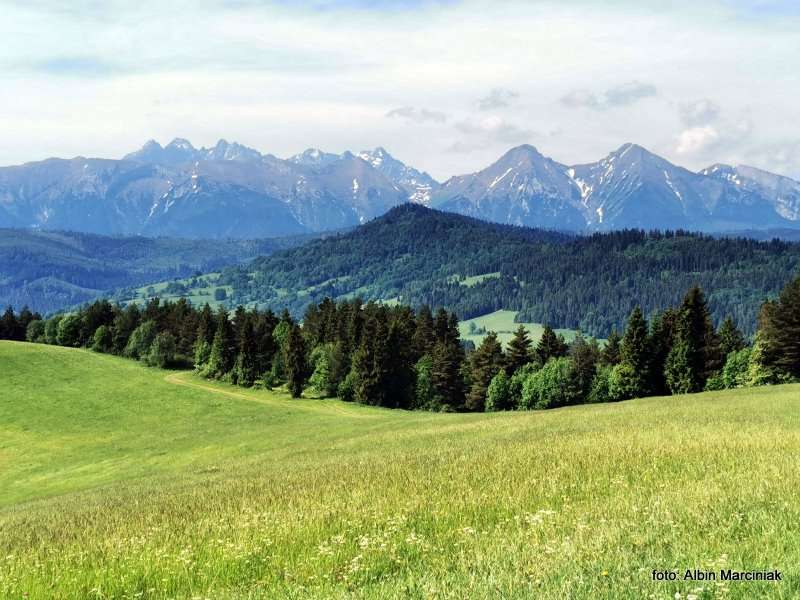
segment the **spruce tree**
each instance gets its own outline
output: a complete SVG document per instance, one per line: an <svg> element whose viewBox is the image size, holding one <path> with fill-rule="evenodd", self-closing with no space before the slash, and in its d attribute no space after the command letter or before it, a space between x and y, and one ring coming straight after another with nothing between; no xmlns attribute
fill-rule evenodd
<svg viewBox="0 0 800 600"><path fill-rule="evenodd" d="M639 397L646 396L650 390L648 389L650 360L649 348L648 325L639 306L637 306L631 314L620 345L620 368L617 372L625 381L621 382L621 388L625 390L627 397Z"/></svg>
<svg viewBox="0 0 800 600"><path fill-rule="evenodd" d="M465 405L467 410L482 412L485 408L487 390L493 378L503 367L505 362L502 348L495 332L490 332L483 340L477 349L470 357L470 375L471 385L466 397Z"/></svg>
<svg viewBox="0 0 800 600"><path fill-rule="evenodd" d="M252 317L248 315L244 320L241 326L238 347L238 352L234 369L234 383L246 387L252 386L258 376L257 361L257 346L253 321Z"/></svg>
<svg viewBox="0 0 800 600"><path fill-rule="evenodd" d="M285 354L285 365L288 387L292 397L297 399L301 396L307 376L305 341L300 328L297 324L292 324L288 333Z"/></svg>
<svg viewBox="0 0 800 600"><path fill-rule="evenodd" d="M684 394L696 392L702 390L699 374L694 365L693 358L697 355L698 351L695 341L691 336L687 336L684 331L680 330L668 356L665 366L665 379L672 394Z"/></svg>
<svg viewBox="0 0 800 600"><path fill-rule="evenodd" d="M612 330L608 337L605 345L600 356L602 366L610 366L612 367L620 363L621 358L621 336L616 330Z"/></svg>
<svg viewBox="0 0 800 600"><path fill-rule="evenodd" d="M718 334L721 355L726 358L730 353L739 351L745 348L746 344L743 336L730 316L723 321L719 329Z"/></svg>
<svg viewBox="0 0 800 600"><path fill-rule="evenodd" d="M556 335L554 331L550 326L546 324L541 337L536 347L535 356L539 363L543 365L547 363L552 358L557 358L566 356L568 352L568 346L561 335Z"/></svg>
<svg viewBox="0 0 800 600"><path fill-rule="evenodd" d="M526 328L520 324L516 330L512 339L508 344L506 352L506 372L510 378L519 368L532 361L532 343L530 339Z"/></svg>
<svg viewBox="0 0 800 600"><path fill-rule="evenodd" d="M417 356L421 357L426 354L431 354L436 340L434 330L434 323L433 316L430 309L427 305L423 305L418 311L416 317L416 325L413 342Z"/></svg>
<svg viewBox="0 0 800 600"><path fill-rule="evenodd" d="M464 396L463 381L461 370L464 359L464 352L458 336L457 323L454 333L453 328L454 320L450 319L443 311L438 311L436 323L442 327L436 334L442 337L435 345L432 352L431 379L431 384L434 390L434 397L439 398L443 406L456 411L464 406ZM439 318L443 313L445 318Z"/></svg>
<svg viewBox="0 0 800 600"><path fill-rule="evenodd" d="M387 392L386 399L388 406L399 408L410 408L414 403L414 387L415 367L418 357L415 351L413 341L415 327L413 312L406 308L398 310L390 324L387 338L388 370L386 381Z"/></svg>
<svg viewBox="0 0 800 600"><path fill-rule="evenodd" d="M762 328L764 341L768 351L765 357L767 364L775 367L783 374L792 378L800 378L800 276L785 286L771 310L770 320Z"/></svg>
<svg viewBox="0 0 800 600"><path fill-rule="evenodd" d="M114 320L112 328L113 350L116 354L122 354L128 343L130 337L133 332L139 325L141 321L140 311L137 304L133 303L128 305L125 309L117 313Z"/></svg>
<svg viewBox="0 0 800 600"><path fill-rule="evenodd" d="M204 372L207 377L222 378L230 372L233 366L235 358L235 342L233 329L228 317L226 309L221 306L218 311L216 318L216 329L209 356Z"/></svg>
<svg viewBox="0 0 800 600"><path fill-rule="evenodd" d="M21 327L12 307L8 306L0 319L0 339L15 340L21 341L24 340L25 331Z"/></svg>
<svg viewBox="0 0 800 600"><path fill-rule="evenodd" d="M681 305L676 323L675 342L668 358L665 373L668 384L672 393L693 393L703 390L709 377L721 368L721 361L719 355L719 347L704 296L699 287L695 286L687 292Z"/></svg>
<svg viewBox="0 0 800 600"><path fill-rule="evenodd" d="M649 376L650 382L649 386L651 394L658 395L667 395L671 392L665 374L667 359L672 348L674 341L678 314L672 309L667 309L653 317L650 327L649 343L650 361Z"/></svg>
<svg viewBox="0 0 800 600"><path fill-rule="evenodd" d="M597 372L600 351L596 340L594 339L587 341L580 332L570 346L569 353L573 363L573 371L575 379L575 387L580 397L585 401L588 397L591 391L593 382Z"/></svg>
<svg viewBox="0 0 800 600"><path fill-rule="evenodd" d="M375 390L377 383L373 378L374 354L374 344L377 333L377 326L373 314L364 319L361 340L352 358L352 370L354 382L354 401L364 404L370 404L375 395Z"/></svg>

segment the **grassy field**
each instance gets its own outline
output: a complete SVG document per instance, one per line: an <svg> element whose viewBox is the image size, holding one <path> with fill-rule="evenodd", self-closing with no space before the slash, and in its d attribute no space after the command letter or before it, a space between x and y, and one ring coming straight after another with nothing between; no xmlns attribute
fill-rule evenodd
<svg viewBox="0 0 800 600"><path fill-rule="evenodd" d="M462 339L473 341L477 347L486 335L486 333L470 333L470 324L474 323L477 329L483 328L486 332L493 331L498 334L498 338L504 346L512 339L514 332L520 324L524 325L529 334L535 346L541 336L545 325L537 323L519 323L514 321L518 311L499 310L492 313L464 321L459 324L459 328ZM577 332L569 329L555 329L556 333L563 335L567 341L573 340Z"/></svg>
<svg viewBox="0 0 800 600"><path fill-rule="evenodd" d="M0 598L677 598L796 598L800 591L800 385L584 406L543 412L492 414L430 414L376 409L329 400L296 400L266 391L243 390L201 380L189 374L148 369L130 361L79 350L0 341ZM783 582L652 582L652 570L718 569L723 566L735 569L781 569Z"/></svg>
<svg viewBox="0 0 800 600"><path fill-rule="evenodd" d="M125 303L134 302L141 305L156 297L173 302L185 297L192 305L201 306L207 303L216 310L222 302L215 300L214 293L217 288L223 288L229 297L233 291L232 285L217 285L219 273L209 273L193 279L193 277L160 282L133 289L133 296L120 299ZM172 283L181 284L187 286L195 279L205 281L209 286L189 288L186 293L170 293L166 288Z"/></svg>

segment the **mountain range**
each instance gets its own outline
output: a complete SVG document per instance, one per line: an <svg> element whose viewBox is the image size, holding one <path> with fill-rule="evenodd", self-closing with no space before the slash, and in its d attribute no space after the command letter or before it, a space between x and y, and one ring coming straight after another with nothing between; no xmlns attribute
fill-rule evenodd
<svg viewBox="0 0 800 600"><path fill-rule="evenodd" d="M178 138L163 147L153 140L119 160L92 158L54 159L0 168L0 227L69 230L102 234L213 238L264 238L340 229L364 223L403 203L412 202L493 222L578 232L604 231L627 228L696 230L710 232L800 228L800 182L751 167L716 164L696 173L675 165L635 144L626 144L593 164L564 165L525 145L511 149L495 163L475 173L454 177L443 183L393 157L383 148L355 153L330 154L313 148L285 160L223 139L211 148L195 148L188 140Z"/></svg>

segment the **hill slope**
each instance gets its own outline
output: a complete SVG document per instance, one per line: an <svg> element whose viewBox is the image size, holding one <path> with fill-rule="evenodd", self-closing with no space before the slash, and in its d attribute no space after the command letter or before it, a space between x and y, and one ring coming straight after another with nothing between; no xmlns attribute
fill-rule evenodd
<svg viewBox="0 0 800 600"><path fill-rule="evenodd" d="M359 295L367 299L398 300L414 305L446 306L464 319L503 309L519 311L519 320L575 329L605 337L613 327L620 328L637 303L647 312L678 304L687 289L698 282L708 294L711 309L718 320L731 314L746 331L753 331L758 310L765 297L777 293L800 267L800 244L708 237L690 234L648 234L636 230L577 237L547 231L492 224L415 205L403 205L353 231L258 259L252 265L226 271L222 279L234 288L234 302L259 302L279 310L288 305L298 315L306 305L327 295L336 298Z"/></svg>
<svg viewBox="0 0 800 600"><path fill-rule="evenodd" d="M787 386L584 406L541 413L450 415L380 410L333 401L291 400L267 391L244 391L86 351L0 342L4 392L0 408L0 549L4 560L0 578L1 597L58 598L88 597L97 588L107 597L272 597L457 598L470 597L607 598L687 595L703 583L651 581L652 568L781 568L782 583L729 583L722 592L729 598L791 597L799 592L800 548L785 541L795 537L799 512L793 500L800 481L800 386Z"/></svg>
<svg viewBox="0 0 800 600"><path fill-rule="evenodd" d="M197 271L208 271L247 261L257 256L302 243L306 238L301 237L246 241L181 240L164 238L124 237L111 237L65 232L44 232L0 229L0 306L12 305L20 309L24 304L43 312L65 308L96 297L111 289L139 285L168 278L185 277Z"/></svg>

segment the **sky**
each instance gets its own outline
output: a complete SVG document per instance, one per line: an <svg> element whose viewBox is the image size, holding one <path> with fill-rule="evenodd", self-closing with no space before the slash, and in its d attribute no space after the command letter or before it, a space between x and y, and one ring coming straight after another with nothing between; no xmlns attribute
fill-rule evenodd
<svg viewBox="0 0 800 600"><path fill-rule="evenodd" d="M269 1L241 0L100 1L0 0L0 166L59 156L121 157L152 138L164 144L176 137L188 138L196 147L213 145L223 137L284 158L313 146L329 152L356 151L382 146L396 157L441 179L482 169L513 146L526 143L566 165L595 161L630 141L695 171L715 163L745 164L800 178L800 4L794 0L678 0L663 2L620 0L504 1L363 0Z"/></svg>

